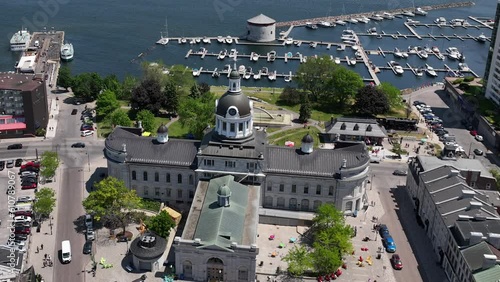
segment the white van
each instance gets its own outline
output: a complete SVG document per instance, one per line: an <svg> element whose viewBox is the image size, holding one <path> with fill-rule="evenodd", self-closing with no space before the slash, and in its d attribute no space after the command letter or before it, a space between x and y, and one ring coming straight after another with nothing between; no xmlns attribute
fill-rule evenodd
<svg viewBox="0 0 500 282"><path fill-rule="evenodd" d="M62 261L63 263L67 263L71 262L71 248L70 241L68 240L64 240L66 241L62 241Z"/></svg>

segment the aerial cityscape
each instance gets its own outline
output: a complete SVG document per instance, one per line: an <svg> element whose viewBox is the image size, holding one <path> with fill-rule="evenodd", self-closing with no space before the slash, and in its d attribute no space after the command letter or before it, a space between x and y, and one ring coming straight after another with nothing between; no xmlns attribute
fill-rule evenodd
<svg viewBox="0 0 500 282"><path fill-rule="evenodd" d="M90 5L55 0L36 4L22 3L24 11L8 4L9 23L4 19L8 34L0 45L0 179L5 195L0 211L0 282L119 281L332 281L499 282L500 272L500 42L500 1L416 1L376 4L324 1L301 3L303 10L284 10L300 2L239 2L232 1L161 3L154 9L126 0L119 6L112 3ZM144 25L148 20L157 26Z"/></svg>

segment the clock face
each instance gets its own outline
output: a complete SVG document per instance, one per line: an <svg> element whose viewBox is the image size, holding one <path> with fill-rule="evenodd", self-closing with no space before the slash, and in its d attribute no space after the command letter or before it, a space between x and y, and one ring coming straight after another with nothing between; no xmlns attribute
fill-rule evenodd
<svg viewBox="0 0 500 282"><path fill-rule="evenodd" d="M229 109L228 113L233 116L236 115L236 109L232 108L230 109Z"/></svg>

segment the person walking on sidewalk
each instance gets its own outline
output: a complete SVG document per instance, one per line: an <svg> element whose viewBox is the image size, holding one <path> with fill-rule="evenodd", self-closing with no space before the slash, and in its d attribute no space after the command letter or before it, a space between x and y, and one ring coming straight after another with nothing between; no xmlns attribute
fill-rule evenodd
<svg viewBox="0 0 500 282"><path fill-rule="evenodd" d="M43 244L41 244L40 249L43 250ZM37 247L37 249L38 249L38 248Z"/></svg>

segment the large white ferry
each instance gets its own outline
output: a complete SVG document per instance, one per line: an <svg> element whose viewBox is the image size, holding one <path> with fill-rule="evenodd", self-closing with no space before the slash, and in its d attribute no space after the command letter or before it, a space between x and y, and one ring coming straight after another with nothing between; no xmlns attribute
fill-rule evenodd
<svg viewBox="0 0 500 282"><path fill-rule="evenodd" d="M73 59L74 53L73 45L70 43L65 43L61 48L60 55L61 59L65 61L69 61Z"/></svg>
<svg viewBox="0 0 500 282"><path fill-rule="evenodd" d="M25 29L21 29L21 30L17 32L11 37L10 42L10 47L11 51L24 51L28 48L31 38L31 34Z"/></svg>

